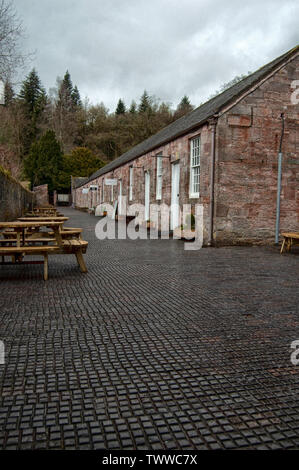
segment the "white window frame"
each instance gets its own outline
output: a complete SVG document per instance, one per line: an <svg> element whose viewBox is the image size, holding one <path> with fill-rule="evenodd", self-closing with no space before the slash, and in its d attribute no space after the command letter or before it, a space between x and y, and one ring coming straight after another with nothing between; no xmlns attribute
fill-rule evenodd
<svg viewBox="0 0 299 470"><path fill-rule="evenodd" d="M162 194L163 174L163 161L162 152L156 155L156 200L162 200Z"/></svg>
<svg viewBox="0 0 299 470"><path fill-rule="evenodd" d="M200 162L201 140L199 135L190 140L190 181L189 198L199 198L200 194Z"/></svg>
<svg viewBox="0 0 299 470"><path fill-rule="evenodd" d="M133 174L133 166L130 166L129 169L129 201L132 201L133 199L133 177L134 179Z"/></svg>

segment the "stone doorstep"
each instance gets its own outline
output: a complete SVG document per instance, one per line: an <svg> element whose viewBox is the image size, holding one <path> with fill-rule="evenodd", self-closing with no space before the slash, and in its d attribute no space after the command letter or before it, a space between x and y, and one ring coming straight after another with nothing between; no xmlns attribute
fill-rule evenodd
<svg viewBox="0 0 299 470"><path fill-rule="evenodd" d="M173 234L173 238L179 238L185 240L191 240L195 238L196 232L197 231L189 229L185 229L181 230L178 226L178 228L174 229Z"/></svg>

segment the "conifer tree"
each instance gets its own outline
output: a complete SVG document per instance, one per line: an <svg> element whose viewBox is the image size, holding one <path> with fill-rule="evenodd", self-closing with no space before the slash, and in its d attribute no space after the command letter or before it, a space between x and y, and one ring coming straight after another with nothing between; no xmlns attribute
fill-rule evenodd
<svg viewBox="0 0 299 470"><path fill-rule="evenodd" d="M33 69L23 82L18 96L19 102L23 108L26 121L24 124L23 137L22 135L23 143L23 151L26 156L33 142L37 137L39 133L39 126L42 114L45 109L47 101L47 98L45 90L42 85L39 77L35 69Z"/></svg>
<svg viewBox="0 0 299 470"><path fill-rule="evenodd" d="M45 106L46 102L46 93L42 85L39 76L34 68L29 74L25 80L24 80L19 94L19 98L23 104L29 118L33 121L37 119L43 110Z"/></svg>
<svg viewBox="0 0 299 470"><path fill-rule="evenodd" d="M24 161L24 170L25 174L31 181L33 185L48 184L48 188L51 193L56 187L58 178L62 168L62 160L63 156L60 145L56 139L55 133L49 129L38 141L33 143L30 149L30 151L27 157Z"/></svg>
<svg viewBox="0 0 299 470"><path fill-rule="evenodd" d="M82 103L79 91L77 86L76 84L72 92L72 98L74 106L78 107L82 107Z"/></svg>
<svg viewBox="0 0 299 470"><path fill-rule="evenodd" d="M126 110L126 108L124 102L120 99L119 99L115 113L117 115L125 114Z"/></svg>
<svg viewBox="0 0 299 470"><path fill-rule="evenodd" d="M136 114L137 110L137 106L135 101L133 100L131 103L131 105L129 111L132 114Z"/></svg>
<svg viewBox="0 0 299 470"><path fill-rule="evenodd" d="M5 81L4 90L4 98L5 106L8 107L13 102L14 98L15 95L14 90L9 80L7 80Z"/></svg>
<svg viewBox="0 0 299 470"><path fill-rule="evenodd" d="M64 151L68 152L74 145L80 141L79 136L80 132L79 131L80 123L79 112L82 111L82 105L80 95L77 86L73 87L73 86L70 74L67 70L63 79L57 79L58 86L57 89L57 97L55 105L55 121L54 128L56 129L57 135Z"/></svg>
<svg viewBox="0 0 299 470"><path fill-rule="evenodd" d="M193 108L192 104L191 104L188 96L186 95L184 95L177 107L177 108L174 115L174 119L177 119L190 112L194 109Z"/></svg>
<svg viewBox="0 0 299 470"><path fill-rule="evenodd" d="M74 104L74 100L73 95L74 91L70 74L67 70L62 81L61 82L60 87L58 91L58 107L60 107L65 111L72 111Z"/></svg>
<svg viewBox="0 0 299 470"><path fill-rule="evenodd" d="M139 109L138 107L139 114L140 113L145 113L151 111L152 107L152 101L146 90L145 89L140 99Z"/></svg>

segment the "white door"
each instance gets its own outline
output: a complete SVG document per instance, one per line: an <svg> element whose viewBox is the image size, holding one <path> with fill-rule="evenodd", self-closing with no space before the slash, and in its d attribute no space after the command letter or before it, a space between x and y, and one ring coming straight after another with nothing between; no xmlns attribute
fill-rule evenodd
<svg viewBox="0 0 299 470"><path fill-rule="evenodd" d="M180 173L180 164L178 163L176 164L172 164L172 176L171 199L171 230L173 230L180 225L180 218L179 195Z"/></svg>
<svg viewBox="0 0 299 470"><path fill-rule="evenodd" d="M146 171L145 174L145 221L149 220L150 214L150 175L149 171Z"/></svg>
<svg viewBox="0 0 299 470"><path fill-rule="evenodd" d="M119 192L118 209L118 214L121 215L122 215L122 180L119 180Z"/></svg>

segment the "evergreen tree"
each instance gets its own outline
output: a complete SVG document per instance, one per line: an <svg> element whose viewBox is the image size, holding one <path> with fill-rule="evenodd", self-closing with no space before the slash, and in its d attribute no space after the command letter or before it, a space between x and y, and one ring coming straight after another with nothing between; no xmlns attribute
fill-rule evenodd
<svg viewBox="0 0 299 470"><path fill-rule="evenodd" d="M53 127L55 129L60 142L63 148L64 152L70 151L74 145L82 144L82 136L84 133L84 123L82 123L82 114L84 114L79 92L77 86L73 87L73 86L70 74L67 70L63 79L57 79L57 95L54 112L55 120Z"/></svg>
<svg viewBox="0 0 299 470"><path fill-rule="evenodd" d="M126 110L126 108L124 102L120 99L119 99L115 113L117 115L125 114Z"/></svg>
<svg viewBox="0 0 299 470"><path fill-rule="evenodd" d="M74 97L73 95L74 91L71 79L70 73L67 70L66 72L63 79L60 84L60 86L58 92L58 107L63 109L65 111L72 111L72 110L74 106Z"/></svg>
<svg viewBox="0 0 299 470"><path fill-rule="evenodd" d="M68 70L67 70L62 81L60 81L58 92L58 106L63 108L66 111L73 111L77 108L82 106L80 94L77 85L73 86L70 74Z"/></svg>
<svg viewBox="0 0 299 470"><path fill-rule="evenodd" d="M10 105L13 102L15 94L12 86L9 80L7 80L5 81L4 90L4 95L5 105L6 107Z"/></svg>
<svg viewBox="0 0 299 470"><path fill-rule="evenodd" d="M28 116L32 121L36 121L36 120L44 109L46 102L46 93L42 85L39 77L35 69L33 69L23 83L19 94L19 98L23 104L25 109Z"/></svg>
<svg viewBox="0 0 299 470"><path fill-rule="evenodd" d="M82 103L79 91L77 87L77 85L76 84L72 92L72 98L74 106L78 107L82 107Z"/></svg>
<svg viewBox="0 0 299 470"><path fill-rule="evenodd" d="M181 100L181 101L178 106L178 108L182 108L191 107L191 104L188 96L186 95L184 95L182 99Z"/></svg>
<svg viewBox="0 0 299 470"><path fill-rule="evenodd" d="M63 156L62 170L59 176L59 183L57 189L66 189L70 187L71 181L71 176L89 176L103 166L105 164L99 158L94 155L90 149L83 147L75 147L70 154Z"/></svg>
<svg viewBox="0 0 299 470"><path fill-rule="evenodd" d="M184 95L177 107L177 108L174 114L174 119L177 119L192 111L193 110L193 106L191 104L189 99L187 95Z"/></svg>
<svg viewBox="0 0 299 470"><path fill-rule="evenodd" d="M41 118L46 106L47 100L46 93L42 85L39 77L35 69L33 69L23 82L18 97L21 105L24 111L24 115L26 120L22 134L23 146L23 151L25 155L28 153L32 143L37 137L39 133L39 126Z"/></svg>
<svg viewBox="0 0 299 470"><path fill-rule="evenodd" d="M139 113L143 113L150 112L152 109L152 101L146 90L144 90L144 92L141 97L140 100L139 108L138 109Z"/></svg>
<svg viewBox="0 0 299 470"><path fill-rule="evenodd" d="M48 188L51 193L56 188L60 172L62 167L62 158L63 156L60 145L56 139L55 133L49 129L38 141L33 143L30 149L29 155L27 157L24 162L24 170L25 174L31 181L33 185L48 184Z"/></svg>
<svg viewBox="0 0 299 470"><path fill-rule="evenodd" d="M131 105L129 111L132 114L136 114L137 110L137 106L135 101L133 100L131 103Z"/></svg>
<svg viewBox="0 0 299 470"><path fill-rule="evenodd" d="M33 187L39 184L38 167L39 147L38 142L33 142L30 148L29 154L27 156L23 161L24 176L29 179Z"/></svg>

